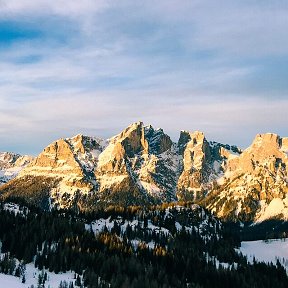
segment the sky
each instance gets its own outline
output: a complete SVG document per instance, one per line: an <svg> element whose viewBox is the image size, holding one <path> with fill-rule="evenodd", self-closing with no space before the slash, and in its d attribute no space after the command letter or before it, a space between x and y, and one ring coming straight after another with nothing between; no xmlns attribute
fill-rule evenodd
<svg viewBox="0 0 288 288"><path fill-rule="evenodd" d="M57 0L0 0L0 151L11 151L19 153L37 155L46 145L59 138L70 137L79 133L108 139L135 121L141 121L156 128L161 127L174 141L178 140L180 130L203 131L207 139L237 145L243 148L248 147L257 133L273 132L288 137L287 125L288 101L288 2L283 0L243 0L239 1L221 0L160 0L156 1L120 0Z"/></svg>

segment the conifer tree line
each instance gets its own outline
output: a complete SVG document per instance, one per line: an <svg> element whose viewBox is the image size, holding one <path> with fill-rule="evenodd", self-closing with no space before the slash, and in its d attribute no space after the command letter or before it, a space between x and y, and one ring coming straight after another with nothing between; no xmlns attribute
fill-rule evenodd
<svg viewBox="0 0 288 288"><path fill-rule="evenodd" d="M56 211L46 212L27 204L19 203L21 207L25 207L18 213L5 209L5 203L0 204L0 237L2 244L2 251L6 257L17 258L23 267L17 273L23 277L25 264L33 262L38 269L57 273L69 271L74 271L75 277L73 282L62 281L60 287L86 287L90 288L105 287L150 287L154 288L183 287L279 287L288 287L288 280L286 272L279 262L275 265L255 262L249 264L246 258L234 250L240 245L239 234L233 232L234 226L223 224L204 209L188 203L174 205L168 204L144 208L136 206L126 207L112 206L108 208L84 213L74 213L65 211ZM94 224L104 220L110 225L102 227L101 231L95 231ZM45 271L43 277L38 282L39 287L45 287ZM6 264L2 266L1 259L0 264L1 271L10 271ZM14 268L12 273L16 274L17 267Z"/></svg>

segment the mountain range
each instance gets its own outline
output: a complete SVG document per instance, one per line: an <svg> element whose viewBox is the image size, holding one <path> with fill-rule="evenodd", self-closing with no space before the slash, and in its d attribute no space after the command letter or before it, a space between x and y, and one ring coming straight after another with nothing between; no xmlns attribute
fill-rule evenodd
<svg viewBox="0 0 288 288"><path fill-rule="evenodd" d="M155 129L151 126L145 126L141 121L131 125L117 135L107 140L77 134L74 138L60 139L47 146L37 157L21 156L17 154L4 152L0 154L0 184L0 193L2 198L19 198L46 209L56 208L63 209L73 209L79 211L88 211L100 207L112 205L144 205L178 201L192 201L206 207L221 219L259 222L273 218L288 220L288 138L284 138L272 133L258 134L248 148L243 150L238 147L207 140L202 132L181 131L178 142L174 143L162 129Z"/></svg>

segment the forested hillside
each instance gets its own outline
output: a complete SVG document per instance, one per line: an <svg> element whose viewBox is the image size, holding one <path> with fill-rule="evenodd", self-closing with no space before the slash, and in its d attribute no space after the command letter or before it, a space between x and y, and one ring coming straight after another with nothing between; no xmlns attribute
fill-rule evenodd
<svg viewBox="0 0 288 288"><path fill-rule="evenodd" d="M75 281L70 283L70 287L204 287L244 287L287 287L288 283L286 272L279 262L276 266L256 262L249 264L246 258L236 252L235 248L241 244L228 225L222 223L201 207L190 203L174 204L155 206L146 209L135 206L125 208L112 206L105 210L101 210L88 214L76 214L58 211L47 212L31 207L20 205L2 203L0 209L0 236L2 243L2 259L0 265L0 272L25 278L21 268L26 263L34 262L35 266L44 271L65 272L71 270L75 272ZM22 260L18 266L12 263L14 258ZM45 273L43 277L39 287L45 287Z"/></svg>

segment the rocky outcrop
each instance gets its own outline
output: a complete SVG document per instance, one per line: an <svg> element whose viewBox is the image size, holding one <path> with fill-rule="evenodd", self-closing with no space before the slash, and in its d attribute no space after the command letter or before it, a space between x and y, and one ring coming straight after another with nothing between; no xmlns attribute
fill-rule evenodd
<svg viewBox="0 0 288 288"><path fill-rule="evenodd" d="M211 173L209 165L211 161L211 155L208 142L202 132L198 132L190 133L186 131L181 131L180 138L178 144L179 149L183 154L183 170L179 178L178 183L178 198L188 200L192 200L199 199L202 195L206 193L205 189L206 189L205 185L210 181L206 177Z"/></svg>

